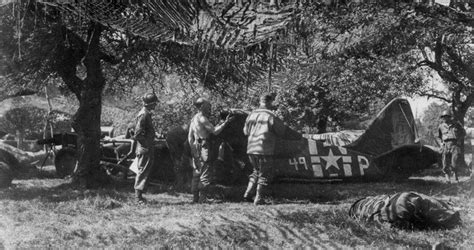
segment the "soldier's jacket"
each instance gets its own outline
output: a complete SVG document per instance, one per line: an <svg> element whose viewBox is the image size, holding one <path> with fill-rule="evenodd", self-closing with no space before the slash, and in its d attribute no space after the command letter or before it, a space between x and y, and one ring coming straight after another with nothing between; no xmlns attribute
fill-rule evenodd
<svg viewBox="0 0 474 250"><path fill-rule="evenodd" d="M136 118L136 124L134 138L138 143L137 144L136 154L144 154L152 150L155 134L155 132L152 121L152 113L145 108L142 109L138 114Z"/></svg>
<svg viewBox="0 0 474 250"><path fill-rule="evenodd" d="M461 124L459 122L447 123L444 122L439 125L438 132L438 136L442 141L453 140L457 141L458 140L462 139L465 135L465 131Z"/></svg>
<svg viewBox="0 0 474 250"><path fill-rule="evenodd" d="M285 132L285 128L284 124L272 111L265 109L255 109L247 118L244 127L243 131L246 136L248 136L247 154L270 155L274 155L276 139L283 136Z"/></svg>
<svg viewBox="0 0 474 250"><path fill-rule="evenodd" d="M367 197L356 201L351 207L349 211L349 215L356 219L367 221L373 221L381 223L389 223L394 226L402 228L416 228L420 229L433 228L451 228L461 223L460 214L445 202L426 195L414 192L402 192L391 195L383 195Z"/></svg>

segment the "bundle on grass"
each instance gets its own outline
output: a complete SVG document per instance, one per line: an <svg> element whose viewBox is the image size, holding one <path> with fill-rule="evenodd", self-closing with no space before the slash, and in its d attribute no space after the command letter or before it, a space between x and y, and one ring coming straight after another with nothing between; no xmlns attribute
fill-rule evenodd
<svg viewBox="0 0 474 250"><path fill-rule="evenodd" d="M366 197L355 202L351 207L348 214L355 219L367 221L373 221L381 223L389 223L396 227L407 229L438 229L445 228L449 229L461 224L460 214L445 202L426 195L414 192L402 192L392 195L383 195Z"/></svg>
<svg viewBox="0 0 474 250"><path fill-rule="evenodd" d="M14 171L20 168L20 164L18 160L10 153L2 149L0 149L0 188L5 188L10 186L14 175Z"/></svg>

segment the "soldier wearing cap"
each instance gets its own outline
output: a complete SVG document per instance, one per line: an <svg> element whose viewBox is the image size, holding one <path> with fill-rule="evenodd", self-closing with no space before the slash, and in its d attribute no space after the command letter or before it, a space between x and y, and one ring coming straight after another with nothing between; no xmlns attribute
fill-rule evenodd
<svg viewBox="0 0 474 250"><path fill-rule="evenodd" d="M463 161L461 151L461 146L463 142L466 133L462 125L458 122L453 120L452 112L448 111L444 111L440 116L442 121L438 128L438 138L442 147L442 159L443 171L445 175L447 182L450 182L450 177L452 173L456 181L458 181L458 177L457 175Z"/></svg>
<svg viewBox="0 0 474 250"><path fill-rule="evenodd" d="M275 145L277 137L283 137L286 129L284 124L272 111L274 108L272 103L274 99L273 95L267 93L261 96L259 108L252 111L250 115L247 117L243 131L246 136L248 136L247 152L249 160L253 167L253 172L249 177L249 183L244 195L244 199L251 201L251 195L256 186L256 195L254 201L255 205L263 204L264 202L262 197L265 195L265 190L273 178L273 173L274 169L273 162L273 158L275 149Z"/></svg>
<svg viewBox="0 0 474 250"><path fill-rule="evenodd" d="M188 136L188 142L190 146L193 160L193 174L191 186L191 190L193 194L193 203L206 201L206 197L212 182L213 163L217 155L214 150L212 136L219 134L232 119L229 115L222 124L215 126L208 120L211 115L211 105L209 101L203 98L199 98L194 104L197 108L198 112L192 119L190 125Z"/></svg>
<svg viewBox="0 0 474 250"><path fill-rule="evenodd" d="M142 97L143 107L138 114L136 118L136 123L133 138L136 142L136 153L138 172L136 175L134 188L137 203L141 204L146 203L146 199L143 198L142 194L146 189L148 182L148 178L154 163L154 156L153 147L155 135L155 132L152 121L152 112L156 107L158 100L157 96L153 93L147 93Z"/></svg>

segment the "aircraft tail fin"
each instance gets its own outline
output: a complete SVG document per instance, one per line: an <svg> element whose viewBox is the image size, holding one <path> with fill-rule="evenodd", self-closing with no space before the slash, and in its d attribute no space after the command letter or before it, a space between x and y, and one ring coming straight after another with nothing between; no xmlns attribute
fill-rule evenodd
<svg viewBox="0 0 474 250"><path fill-rule="evenodd" d="M417 137L417 133L415 121L409 102L403 98L396 98L389 103L380 111L364 133L355 141L345 147L361 153L376 156L390 151L404 145L415 144Z"/></svg>

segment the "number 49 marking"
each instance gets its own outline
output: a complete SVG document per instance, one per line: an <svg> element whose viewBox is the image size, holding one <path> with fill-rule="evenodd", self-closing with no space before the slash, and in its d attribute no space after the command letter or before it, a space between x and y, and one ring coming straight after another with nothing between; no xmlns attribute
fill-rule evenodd
<svg viewBox="0 0 474 250"><path fill-rule="evenodd" d="M297 170L295 171L299 171L299 167L298 165L300 164L304 166L304 169L308 170L308 168L305 157L301 157L297 158L290 158L289 161L289 165L292 166Z"/></svg>

